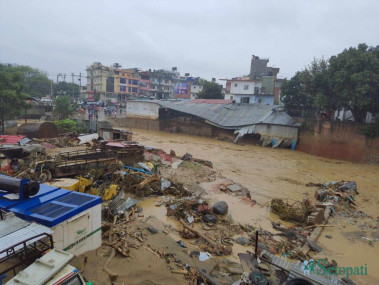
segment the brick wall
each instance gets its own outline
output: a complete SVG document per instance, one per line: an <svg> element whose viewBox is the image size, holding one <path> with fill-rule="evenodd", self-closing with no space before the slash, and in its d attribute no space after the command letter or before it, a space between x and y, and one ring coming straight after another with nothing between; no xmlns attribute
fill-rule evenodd
<svg viewBox="0 0 379 285"><path fill-rule="evenodd" d="M362 124L332 121L305 120L299 134L299 140L297 146L297 150L307 153L328 158L345 160L355 162L360 162L379 163L379 138L369 138L361 133Z"/></svg>

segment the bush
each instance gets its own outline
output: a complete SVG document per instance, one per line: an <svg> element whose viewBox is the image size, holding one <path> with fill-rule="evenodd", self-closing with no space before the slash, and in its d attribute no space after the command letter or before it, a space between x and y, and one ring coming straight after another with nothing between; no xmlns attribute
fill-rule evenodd
<svg viewBox="0 0 379 285"><path fill-rule="evenodd" d="M362 133L368 137L374 138L379 136L379 121L377 120L376 122L371 124L367 124L363 127L362 128Z"/></svg>
<svg viewBox="0 0 379 285"><path fill-rule="evenodd" d="M60 134L61 133L65 133L69 132L78 131L78 126L77 122L71 119L63 119L65 120L54 121L54 123L56 126Z"/></svg>

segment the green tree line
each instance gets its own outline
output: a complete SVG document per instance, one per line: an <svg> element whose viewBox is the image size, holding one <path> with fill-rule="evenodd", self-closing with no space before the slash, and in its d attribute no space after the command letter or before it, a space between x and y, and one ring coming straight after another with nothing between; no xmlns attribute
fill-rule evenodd
<svg viewBox="0 0 379 285"><path fill-rule="evenodd" d="M302 70L297 72L290 80L285 80L282 85L281 90L283 96L282 101L289 113L298 115L302 112L312 110L314 111L346 109L351 111L356 122L364 122L367 112L379 113L379 46L371 47L365 44L360 44L356 47L350 47L339 54L331 57L330 59L316 59Z"/></svg>
<svg viewBox="0 0 379 285"><path fill-rule="evenodd" d="M47 73L38 69L27 66L15 66L7 64L0 64L0 118L1 120L14 118L20 115L24 109L30 106L27 102L28 98L32 97L35 98L40 98L50 94L53 90L53 96L62 95L71 95L73 94L77 96L80 92L79 85L72 83L63 82L53 83L51 79L49 79Z"/></svg>

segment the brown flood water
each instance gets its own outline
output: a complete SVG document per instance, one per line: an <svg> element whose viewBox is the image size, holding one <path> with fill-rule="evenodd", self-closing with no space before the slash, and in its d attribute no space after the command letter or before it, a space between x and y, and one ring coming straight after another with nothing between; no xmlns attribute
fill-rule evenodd
<svg viewBox="0 0 379 285"><path fill-rule="evenodd" d="M248 145L238 145L213 139L180 134L174 134L141 130L134 130L133 139L145 145L162 149L167 152L174 150L178 156L188 152L194 157L212 161L215 170L225 177L243 185L249 189L252 198L262 205L267 205L271 198L276 197L294 200L301 200L306 191L311 197L317 188L308 188L304 185L309 182L320 183L328 181L347 180L356 180L360 194L356 198L358 209L370 215L376 219L379 215L377 208L379 200L379 165L366 165L322 158L286 149L274 149ZM368 270L368 276L352 277L360 284L379 284L379 272L376 268L379 261L379 244L375 242L373 247L360 238L353 238L345 233L354 230L350 224L335 223L335 227L324 230L319 239L319 244L325 249L318 256L336 260L339 266L359 266L367 264ZM228 202L233 219L242 223L250 223L255 226L270 230L270 220L278 220L266 208L259 205L251 205L237 197L233 197L222 193L208 193L208 198L215 200L224 200ZM158 215L160 219L167 223L174 223L164 218L165 210L145 207L145 214ZM325 234L333 235L332 239L325 238ZM235 251L247 248L234 247ZM363 235L371 236L365 232L362 228ZM379 230L372 234L377 235Z"/></svg>

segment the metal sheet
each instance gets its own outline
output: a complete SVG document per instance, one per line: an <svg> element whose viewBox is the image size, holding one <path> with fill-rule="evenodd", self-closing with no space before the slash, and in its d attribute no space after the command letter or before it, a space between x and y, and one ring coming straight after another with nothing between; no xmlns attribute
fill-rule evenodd
<svg viewBox="0 0 379 285"><path fill-rule="evenodd" d="M234 129L238 129L244 126L254 125L259 123L263 124L284 125L282 126L300 127L299 123L286 113L278 110L280 107L269 106L258 104L237 104L233 103L229 104L217 104L199 103L191 101L170 101L158 100L156 101L149 101L147 102L159 104L160 106L196 116L204 119L210 124L224 128Z"/></svg>
<svg viewBox="0 0 379 285"><path fill-rule="evenodd" d="M52 230L42 225L25 221L15 216L11 213L6 216L6 219L0 222L0 251L4 250L14 245L34 236L45 233L52 234ZM31 240L27 242L27 246L40 239L44 236ZM15 247L16 251L22 248L24 245L19 245L21 246ZM0 255L0 258L5 257L6 253L2 254L4 255ZM6 231L5 227L11 230Z"/></svg>

